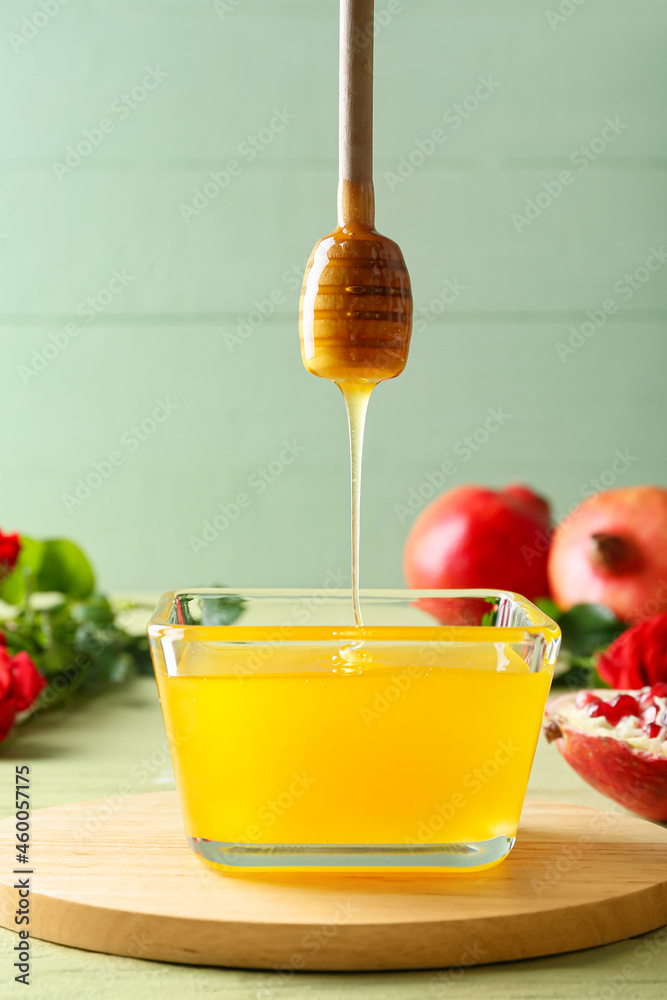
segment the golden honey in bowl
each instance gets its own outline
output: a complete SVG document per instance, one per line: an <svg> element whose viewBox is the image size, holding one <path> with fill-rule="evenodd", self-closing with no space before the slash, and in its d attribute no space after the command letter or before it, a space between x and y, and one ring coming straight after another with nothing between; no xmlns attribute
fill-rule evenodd
<svg viewBox="0 0 667 1000"><path fill-rule="evenodd" d="M513 845L548 692L558 643L558 628L529 603L507 594L498 597L505 618L521 623L513 626L440 626L415 606L421 595L405 591L362 595L365 619L395 622L388 625L299 624L298 608L308 607L309 596L267 591L241 594L245 610L232 626L165 624L166 612L155 616L150 633L159 691L189 843L202 860L228 870L294 868L351 870L480 869L502 861ZM308 618L349 622L349 596L343 591ZM224 591L187 596L202 606ZM175 607L181 598L168 594L162 607ZM363 659L353 655L360 637L363 641Z"/></svg>

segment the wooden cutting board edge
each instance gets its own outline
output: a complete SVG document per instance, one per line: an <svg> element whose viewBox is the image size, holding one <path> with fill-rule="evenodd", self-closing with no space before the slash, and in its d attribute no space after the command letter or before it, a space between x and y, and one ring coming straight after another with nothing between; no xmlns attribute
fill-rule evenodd
<svg viewBox="0 0 667 1000"><path fill-rule="evenodd" d="M382 897L378 894L374 918L338 923L304 921L185 918L179 917L177 901L172 915L149 914L115 907L88 899L67 899L39 890L39 870L33 877L31 936L86 950L165 962L275 970L358 971L441 968L454 965L485 964L551 955L602 945L653 930L667 922L667 831L641 820L623 815L623 825L637 831L637 841L626 846L633 849L642 844L665 848L665 864L661 878L632 891L610 896L608 885L598 901L558 905L552 899L548 907L538 912L404 920L378 920ZM10 871L0 877L0 924L13 930L17 897ZM86 802L39 811L41 823L59 817L60 830L96 802ZM175 793L151 793L134 799L146 801L148 808ZM14 834L13 817L0 822L0 835ZM597 811L582 807L569 807L576 813L583 811L593 817ZM529 810L539 813L540 803L529 802ZM243 893L243 880L234 880L239 891ZM555 803L542 803L544 809L555 809ZM184 857L195 861L186 847ZM616 854L624 845L614 844Z"/></svg>

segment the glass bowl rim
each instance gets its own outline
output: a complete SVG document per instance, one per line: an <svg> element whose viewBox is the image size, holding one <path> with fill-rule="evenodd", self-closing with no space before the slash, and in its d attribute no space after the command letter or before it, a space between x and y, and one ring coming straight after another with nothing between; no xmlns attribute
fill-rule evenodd
<svg viewBox="0 0 667 1000"><path fill-rule="evenodd" d="M507 590L488 588L449 590L444 589L378 588L362 588L359 594L362 602L409 601L423 599L495 598L508 600L521 607L530 620L520 625L443 625L437 623L420 626L395 625L356 626L352 625L315 626L307 624L289 624L294 637L283 636L281 640L287 643L299 641L298 635L318 629L329 634L332 640L392 638L400 642L400 633L408 628L422 630L424 638L428 635L434 642L519 642L529 634L542 634L547 642L560 644L560 628L547 614L521 595ZM270 642L269 633L282 628L279 622L259 626L209 625L174 622L170 615L179 597L218 596L276 599L325 597L329 599L351 601L351 588L244 588L192 587L166 592L160 598L147 626L149 638L188 641L204 641L241 640L240 630L249 633L248 638L251 642Z"/></svg>

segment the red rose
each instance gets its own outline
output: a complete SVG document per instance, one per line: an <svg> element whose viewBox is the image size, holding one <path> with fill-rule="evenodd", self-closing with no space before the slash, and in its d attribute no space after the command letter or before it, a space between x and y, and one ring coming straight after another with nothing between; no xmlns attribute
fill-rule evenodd
<svg viewBox="0 0 667 1000"><path fill-rule="evenodd" d="M663 612L636 624L621 634L599 658L597 662L597 670L603 680L615 689L635 690L645 686L651 686L660 681L667 681L667 612Z"/></svg>
<svg viewBox="0 0 667 1000"><path fill-rule="evenodd" d="M11 571L15 565L21 548L20 541L18 534L4 534L0 528L0 583Z"/></svg>
<svg viewBox="0 0 667 1000"><path fill-rule="evenodd" d="M45 679L26 652L22 651L11 658L5 644L4 636L0 632L0 741L6 737L14 724L16 714L30 707L35 701L47 683Z"/></svg>
<svg viewBox="0 0 667 1000"><path fill-rule="evenodd" d="M32 705L46 685L46 679L38 670L27 652L21 651L12 658L12 693L18 711L24 711Z"/></svg>
<svg viewBox="0 0 667 1000"><path fill-rule="evenodd" d="M16 713L14 702L11 696L12 682L12 670L11 659L4 645L0 643L0 740L4 739L12 728Z"/></svg>

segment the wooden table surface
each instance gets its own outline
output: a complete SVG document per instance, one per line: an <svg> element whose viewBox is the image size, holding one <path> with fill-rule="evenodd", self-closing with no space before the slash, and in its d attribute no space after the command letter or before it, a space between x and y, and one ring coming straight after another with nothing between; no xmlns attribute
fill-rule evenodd
<svg viewBox="0 0 667 1000"><path fill-rule="evenodd" d="M268 973L178 966L90 953L38 941L32 942L31 995L39 1000L102 1000L131 997L135 1000L213 1000L280 1000L295 997L358 998L398 1000L456 998L507 1000L613 1000L656 1000L665 996L667 985L667 931L661 930L640 938L601 948L556 957L460 970L395 973L339 974ZM126 782L134 793L174 788L156 691L152 679L140 679L83 707L36 722L0 748L0 816L13 812L14 764L30 763L34 808L111 795ZM556 750L540 741L529 792L537 797L608 807L612 804L588 788L561 759ZM3 929L0 933L0 996L5 1000L27 996L22 985L13 982L15 935ZM4 865L10 862L6 844L0 852Z"/></svg>

